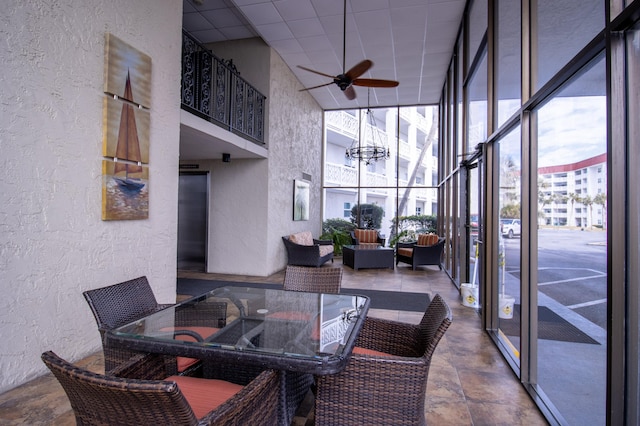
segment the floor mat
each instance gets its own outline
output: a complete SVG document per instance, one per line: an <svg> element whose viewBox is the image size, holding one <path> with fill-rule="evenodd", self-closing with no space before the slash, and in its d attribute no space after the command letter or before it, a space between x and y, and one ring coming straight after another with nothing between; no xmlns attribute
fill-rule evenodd
<svg viewBox="0 0 640 426"><path fill-rule="evenodd" d="M345 288L340 292L344 294L353 294L366 296L370 298L370 309L381 309L417 312L424 312L431 301L429 294L423 293L416 293L398 292ZM213 289L225 286L232 286L251 287L273 289L282 289L282 284L240 282L198 279L188 278L177 278L177 294L196 296L207 292Z"/></svg>
<svg viewBox="0 0 640 426"><path fill-rule="evenodd" d="M592 344L599 344L598 342L567 321L545 306L538 306L538 334L539 339ZM506 336L520 336L520 304L514 305L514 312L513 319L500 319L500 329Z"/></svg>

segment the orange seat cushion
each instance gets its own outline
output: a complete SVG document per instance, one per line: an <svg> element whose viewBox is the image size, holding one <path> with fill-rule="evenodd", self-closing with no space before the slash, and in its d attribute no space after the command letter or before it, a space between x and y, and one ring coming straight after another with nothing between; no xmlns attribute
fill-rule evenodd
<svg viewBox="0 0 640 426"><path fill-rule="evenodd" d="M413 253L413 249L411 248L398 248L397 250L397 254L403 256L408 257L412 257Z"/></svg>
<svg viewBox="0 0 640 426"><path fill-rule="evenodd" d="M179 328L167 327L160 330L163 331L173 331L188 330L199 334L204 340L219 331L219 328L211 327L195 326L193 327L177 327ZM199 361L198 359L183 357L176 357L177 367L178 372L183 372L187 369L195 364ZM174 339L185 341L197 341L197 339L189 335L176 335Z"/></svg>
<svg viewBox="0 0 640 426"><path fill-rule="evenodd" d="M195 416L199 419L218 407L243 389L243 386L216 379L204 379L186 376L171 376L165 379L167 381L175 381L194 412Z"/></svg>
<svg viewBox="0 0 640 426"><path fill-rule="evenodd" d="M306 312L292 311L278 311L268 315L269 318L296 321L308 321L310 317L310 314Z"/></svg>
<svg viewBox="0 0 640 426"><path fill-rule="evenodd" d="M384 352L374 350L355 346L352 352L354 354L364 355L383 356L391 356L391 354Z"/></svg>

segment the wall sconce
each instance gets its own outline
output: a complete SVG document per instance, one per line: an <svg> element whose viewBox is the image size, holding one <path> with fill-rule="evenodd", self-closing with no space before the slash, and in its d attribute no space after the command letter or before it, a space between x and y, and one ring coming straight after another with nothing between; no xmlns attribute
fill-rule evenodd
<svg viewBox="0 0 640 426"><path fill-rule="evenodd" d="M231 155L228 153L223 153L222 156L222 161L226 163L229 163L231 160Z"/></svg>

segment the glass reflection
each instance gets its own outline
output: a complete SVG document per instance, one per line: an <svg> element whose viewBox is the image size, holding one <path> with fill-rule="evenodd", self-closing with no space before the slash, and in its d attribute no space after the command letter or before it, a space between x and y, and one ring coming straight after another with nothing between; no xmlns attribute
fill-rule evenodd
<svg viewBox="0 0 640 426"><path fill-rule="evenodd" d="M537 182L538 186L538 251L537 294L538 304L537 315L538 383L569 424L605 424L606 386L607 228L606 208L607 171L607 124L605 85L605 61L601 57L593 66L566 86L537 112L538 162Z"/></svg>
<svg viewBox="0 0 640 426"><path fill-rule="evenodd" d="M499 194L498 200L499 210L499 225L497 238L499 242L498 261L498 303L499 328L507 340L507 347L512 350L507 353L519 364L520 340L520 284L521 271L520 264L521 242L521 178L522 174L520 134L520 128L518 127L505 136L496 146L499 151L499 174L498 178Z"/></svg>

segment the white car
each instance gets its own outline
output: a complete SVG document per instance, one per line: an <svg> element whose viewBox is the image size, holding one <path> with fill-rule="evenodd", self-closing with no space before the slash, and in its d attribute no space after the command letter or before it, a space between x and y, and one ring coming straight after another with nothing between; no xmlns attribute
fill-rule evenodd
<svg viewBox="0 0 640 426"><path fill-rule="evenodd" d="M500 227L501 233L504 237L508 238L512 238L515 236L520 236L521 232L521 225L519 219L500 219Z"/></svg>

